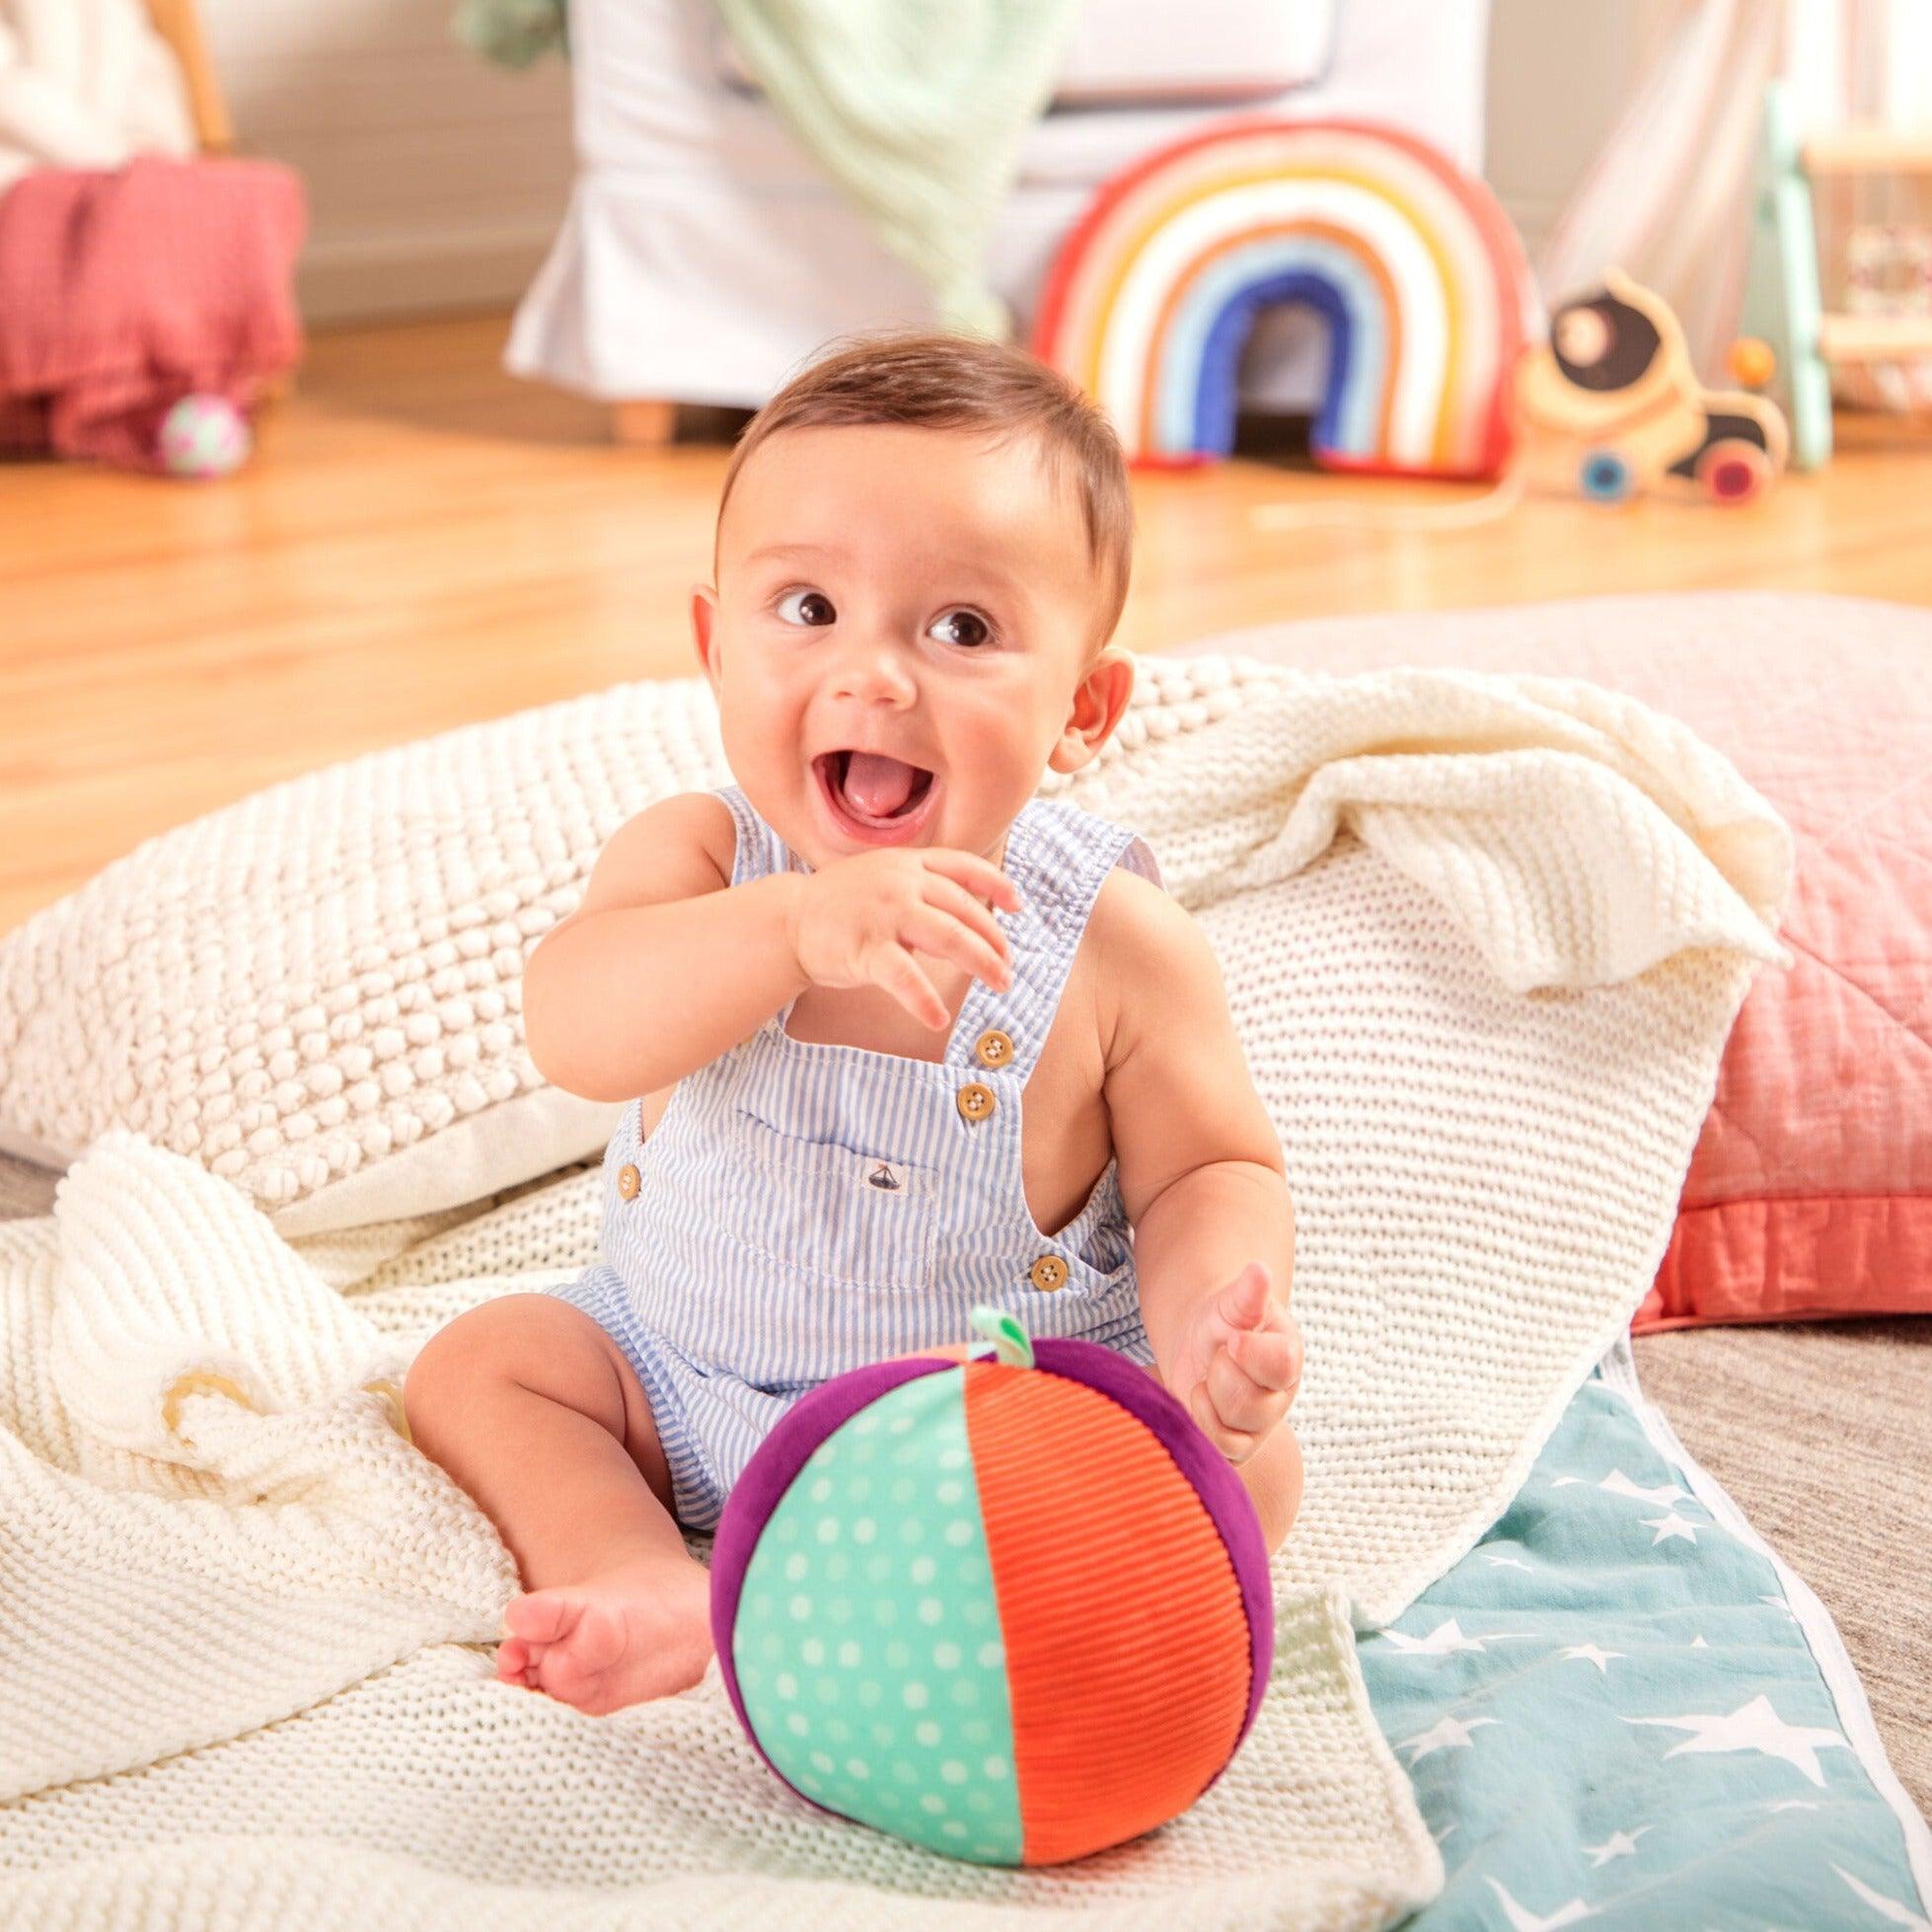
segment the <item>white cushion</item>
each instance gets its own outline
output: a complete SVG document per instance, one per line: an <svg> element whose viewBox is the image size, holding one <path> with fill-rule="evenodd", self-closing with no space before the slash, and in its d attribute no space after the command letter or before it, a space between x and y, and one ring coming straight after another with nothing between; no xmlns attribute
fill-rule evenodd
<svg viewBox="0 0 1932 1932"><path fill-rule="evenodd" d="M1116 103L1237 102L1261 100L1311 82L1322 74L1331 48L1337 0L1199 0L1184 8L1163 0L1084 0L1072 34L1067 59L1053 98L1055 107L1089 107ZM721 20L712 36L713 73L720 83L747 92L760 90Z"/></svg>

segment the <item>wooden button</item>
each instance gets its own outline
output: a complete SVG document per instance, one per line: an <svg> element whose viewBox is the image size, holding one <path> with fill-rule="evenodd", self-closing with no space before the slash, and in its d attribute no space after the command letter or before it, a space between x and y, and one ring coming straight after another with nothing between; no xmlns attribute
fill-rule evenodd
<svg viewBox="0 0 1932 1932"><path fill-rule="evenodd" d="M633 1199L639 1191L640 1177L637 1166L628 1163L621 1167L618 1176L618 1190L622 1198L627 1201Z"/></svg>
<svg viewBox="0 0 1932 1932"><path fill-rule="evenodd" d="M1042 1292L1052 1293L1063 1287L1068 1280L1069 1272L1066 1262L1057 1256L1048 1254L1039 1257L1032 1265L1029 1275L1034 1286Z"/></svg>
<svg viewBox="0 0 1932 1932"><path fill-rule="evenodd" d="M994 1110L996 1102L993 1090L983 1082L973 1081L960 1088L956 1095L956 1103L960 1114L970 1122L978 1122L990 1116Z"/></svg>
<svg viewBox="0 0 1932 1932"><path fill-rule="evenodd" d="M999 1068L1008 1065L1012 1059L1013 1047L1010 1037L1000 1029L989 1029L983 1033L975 1043L975 1053L983 1065L989 1068Z"/></svg>

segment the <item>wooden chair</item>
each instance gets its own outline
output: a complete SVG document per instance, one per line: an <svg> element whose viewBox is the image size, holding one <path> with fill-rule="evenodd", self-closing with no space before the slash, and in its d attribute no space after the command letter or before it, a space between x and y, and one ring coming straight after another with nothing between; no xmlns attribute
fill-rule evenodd
<svg viewBox="0 0 1932 1932"><path fill-rule="evenodd" d="M612 407L615 441L628 446L643 448L661 447L675 441L678 421L678 405L670 400L644 399L615 403Z"/></svg>
<svg viewBox="0 0 1932 1932"><path fill-rule="evenodd" d="M204 153L227 152L235 144L233 127L215 70L207 52L194 0L146 0L147 10L157 31L173 49L184 71L196 134Z"/></svg>

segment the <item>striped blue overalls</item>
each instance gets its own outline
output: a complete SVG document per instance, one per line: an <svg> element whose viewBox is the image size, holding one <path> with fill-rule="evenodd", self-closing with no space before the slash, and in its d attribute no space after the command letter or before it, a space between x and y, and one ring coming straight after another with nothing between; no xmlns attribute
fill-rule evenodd
<svg viewBox="0 0 1932 1932"><path fill-rule="evenodd" d="M785 1031L790 1003L735 1048L680 1080L653 1134L640 1140L640 1101L628 1104L605 1155L601 1260L554 1292L596 1318L618 1343L645 1390L671 1472L678 1518L694 1531L714 1528L727 1493L760 1442L795 1400L826 1378L898 1354L976 1339L969 1313L980 1302L1011 1310L1031 1334L1091 1339L1151 1367L1127 1225L1112 1159L1069 1226L1048 1236L1034 1225L1021 1184L1021 1094L1045 1040L1096 894L1116 862L1158 880L1152 853L1134 834L1064 803L1031 800L1009 827L1003 863L1022 899L1018 914L996 913L1010 941L1013 983L1003 993L973 979L940 1061L933 1063L849 1045L798 1041ZM808 870L733 785L720 791L738 827L733 887L783 870Z"/></svg>

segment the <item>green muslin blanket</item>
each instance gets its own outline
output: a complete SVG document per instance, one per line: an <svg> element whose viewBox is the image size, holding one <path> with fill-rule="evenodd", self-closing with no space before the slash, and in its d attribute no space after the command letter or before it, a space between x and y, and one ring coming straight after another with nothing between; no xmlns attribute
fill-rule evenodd
<svg viewBox="0 0 1932 1932"><path fill-rule="evenodd" d="M1011 184L1024 134L1051 95L1079 0L715 0L747 65L804 144L864 213L883 244L926 282L946 326L1005 339L1011 317L983 277L983 252L999 207Z"/></svg>

